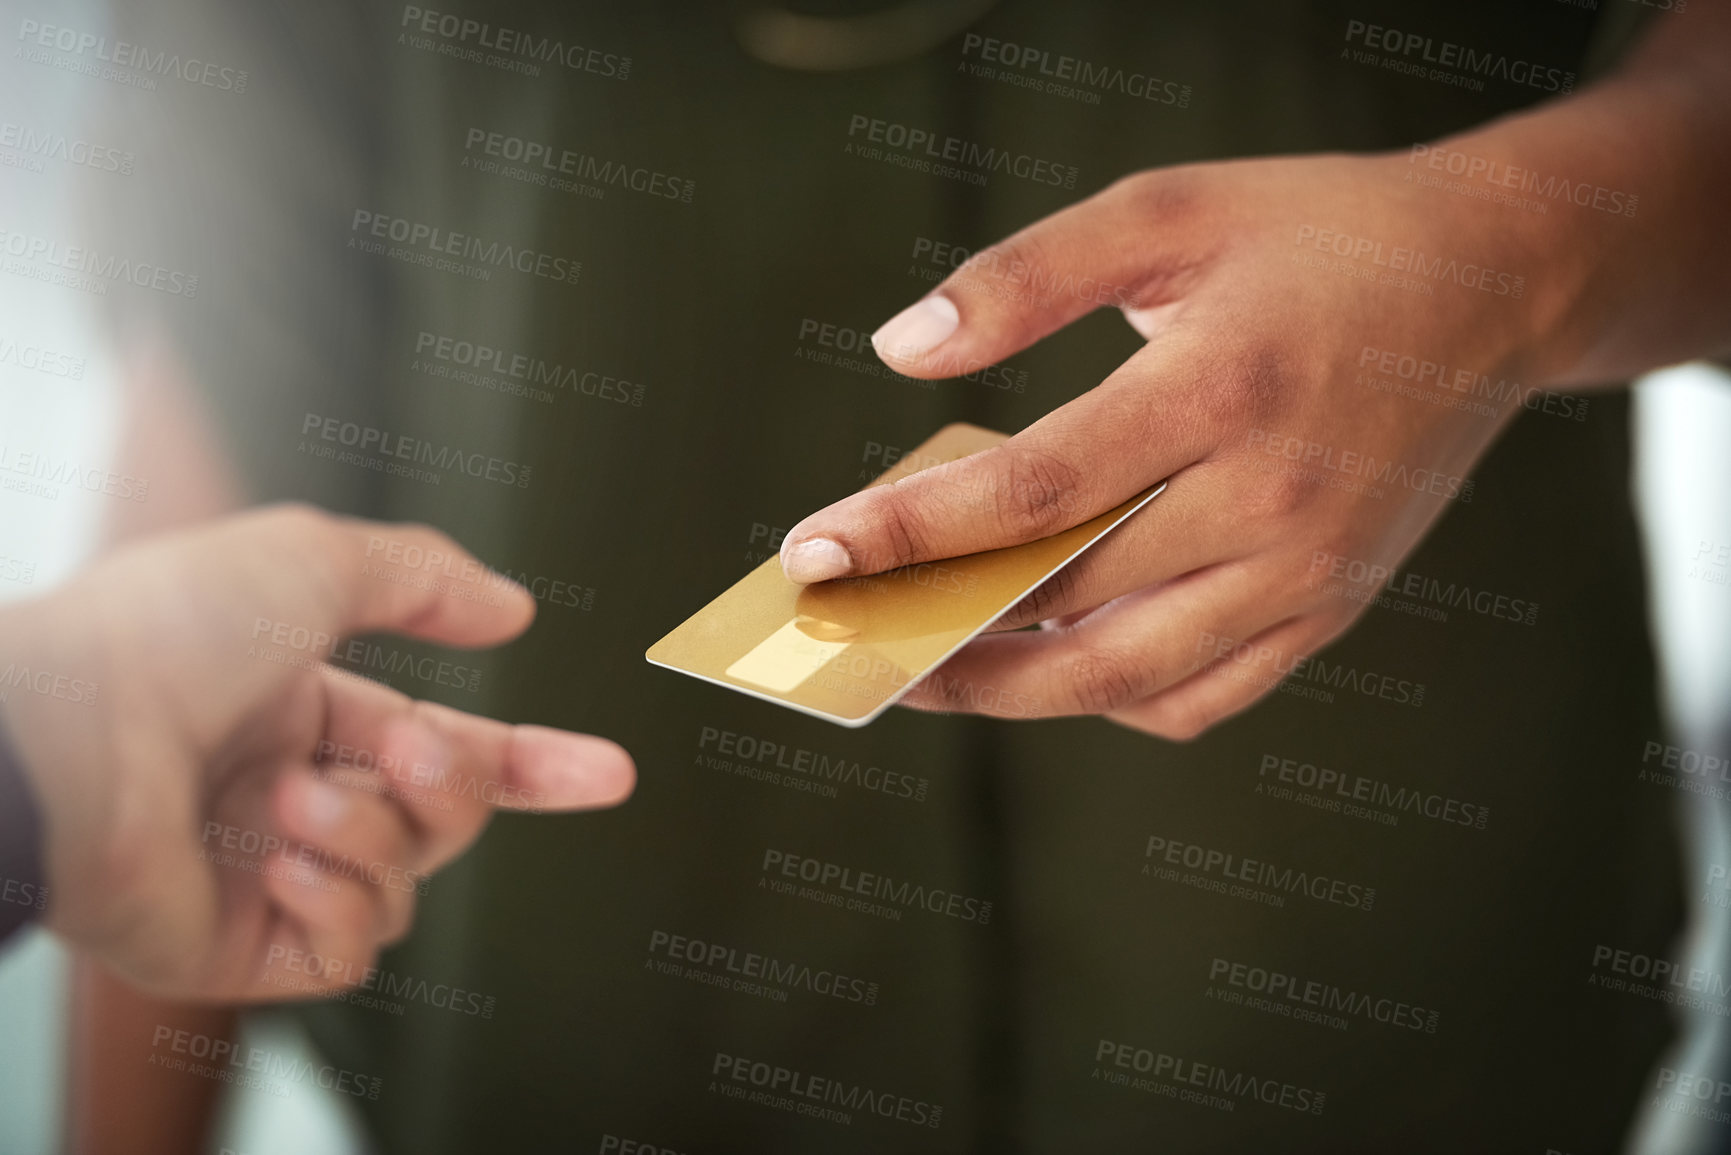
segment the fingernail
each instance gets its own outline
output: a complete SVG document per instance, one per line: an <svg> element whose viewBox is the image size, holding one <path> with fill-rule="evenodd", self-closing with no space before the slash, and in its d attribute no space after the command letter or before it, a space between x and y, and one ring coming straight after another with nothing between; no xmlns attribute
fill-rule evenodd
<svg viewBox="0 0 1731 1155"><path fill-rule="evenodd" d="M852 568L851 558L847 550L837 542L823 537L815 537L787 546L781 553L781 563L785 574L791 581L806 584L828 580L848 574Z"/></svg>
<svg viewBox="0 0 1731 1155"><path fill-rule="evenodd" d="M959 313L954 303L942 295L934 295L924 298L900 312L879 328L870 338L879 356L905 361L915 359L947 340L959 325Z"/></svg>
<svg viewBox="0 0 1731 1155"><path fill-rule="evenodd" d="M327 832L335 828L349 811L350 800L344 788L320 781L314 780L303 793L301 808L304 819L315 832Z"/></svg>

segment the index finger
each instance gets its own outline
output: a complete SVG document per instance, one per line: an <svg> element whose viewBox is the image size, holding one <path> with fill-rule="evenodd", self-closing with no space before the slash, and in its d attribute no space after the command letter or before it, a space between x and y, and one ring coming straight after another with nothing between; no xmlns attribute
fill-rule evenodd
<svg viewBox="0 0 1731 1155"><path fill-rule="evenodd" d="M473 841L494 809L536 812L576 810L616 805L630 795L636 778L633 761L623 748L603 738L533 725L515 725L418 700L343 673L326 673L326 724L315 757L324 769L341 771L344 784L388 797L404 811L416 831L421 865L430 870L451 860Z"/></svg>
<svg viewBox="0 0 1731 1155"><path fill-rule="evenodd" d="M322 631L328 638L383 631L466 647L497 645L522 633L535 616L535 600L522 586L486 566L441 530L420 524L378 522L334 515L314 507L288 504L248 513L234 529L214 525L206 532L215 547L234 552L236 528L243 537L240 552L251 564L272 569L269 579L254 582L253 587L273 592L273 600L258 607L264 614Z"/></svg>
<svg viewBox="0 0 1731 1155"><path fill-rule="evenodd" d="M1210 447L1202 420L1167 401L1180 392L1172 387L1150 388L1150 381L1177 376L1178 342L1161 342L1166 348L1147 346L1092 390L991 449L856 493L800 521L786 536L779 557L788 579L803 584L893 569L905 565L1023 544L1055 534L1096 516L1199 459Z"/></svg>

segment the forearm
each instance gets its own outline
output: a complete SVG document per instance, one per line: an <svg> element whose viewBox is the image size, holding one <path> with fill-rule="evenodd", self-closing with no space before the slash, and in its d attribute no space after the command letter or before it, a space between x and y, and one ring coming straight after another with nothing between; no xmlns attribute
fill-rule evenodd
<svg viewBox="0 0 1731 1155"><path fill-rule="evenodd" d="M152 998L131 988L93 962L81 960L76 965L72 996L69 1090L66 1101L68 1134L66 1149L74 1155L124 1155L131 1152L203 1151L223 1083L151 1063L162 1031L183 1031L212 1039L232 1039L237 1027L237 1013L227 1006L197 1006Z"/></svg>
<svg viewBox="0 0 1731 1155"><path fill-rule="evenodd" d="M1473 178L1545 206L1542 211L1512 211L1483 204L1465 206L1496 217L1507 243L1509 267L1528 271L1531 342L1519 371L1531 382L1579 387L1618 381L1655 366L1731 352L1731 229L1725 228L1724 209L1731 192L1731 5L1704 1L1682 13L1665 13L1617 74L1579 94L1438 143L1439 147L1501 166Z"/></svg>

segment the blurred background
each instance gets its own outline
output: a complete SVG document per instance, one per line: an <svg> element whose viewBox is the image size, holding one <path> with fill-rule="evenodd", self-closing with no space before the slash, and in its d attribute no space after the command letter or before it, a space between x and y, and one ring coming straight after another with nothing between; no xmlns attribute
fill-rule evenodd
<svg viewBox="0 0 1731 1155"><path fill-rule="evenodd" d="M1672 742L1697 750L1726 749L1731 728L1731 584L1712 556L1731 532L1731 378L1719 367L1693 363L1652 374L1634 384L1630 440L1634 464L1629 482L1638 515L1663 714ZM24 444L81 462L110 463L129 415L123 361L138 345L116 341L117 325L100 295L47 286L24 275L0 275L0 341L61 352L75 359L75 376L48 372L0 357L0 447ZM51 938L36 930L0 955L0 1152L45 1155L62 1147L68 1059L69 959ZM51 588L89 559L108 532L112 501L68 487L52 498L0 488L0 599L27 598ZM359 1115L347 1100L294 1084L286 1098L227 1092L212 1148L263 1155L367 1151ZM39 164L21 150L0 147L0 221L8 230L71 238L91 233L92 184L135 179L56 163ZM71 71L25 65L9 47L0 74L0 120L96 137L114 123L103 86ZM1731 816L1725 804L1680 792L1674 815L1686 857L1680 868L1687 887L1697 887L1711 864L1731 862ZM1677 1038L1664 1062L1689 1071L1731 1070L1724 1016L1679 1012ZM1718 971L1731 964L1731 911L1691 897L1677 956ZM1731 1150L1731 1145L1668 1111L1647 1106L1627 1149L1649 1155L1678 1151ZM100 0L62 0L50 8L5 0L0 5L0 29L45 16L82 29L109 30L118 13ZM246 1039L279 1055L316 1053L303 1017L265 1010L245 1016ZM742 24L735 37L772 58L783 40L773 21ZM993 6L987 4L946 8L940 37ZM521 303L504 292L487 309L500 325ZM1568 559L1571 566L1594 567L1600 560L1588 554ZM496 207L477 214L508 221L511 213ZM499 429L526 420L499 418Z"/></svg>

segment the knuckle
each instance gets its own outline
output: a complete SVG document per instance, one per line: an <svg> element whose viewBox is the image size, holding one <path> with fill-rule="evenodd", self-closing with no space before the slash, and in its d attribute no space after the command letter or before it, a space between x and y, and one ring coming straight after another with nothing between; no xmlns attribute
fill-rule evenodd
<svg viewBox="0 0 1731 1155"><path fill-rule="evenodd" d="M1098 194L1101 201L1123 207L1137 219L1167 224L1190 216L1198 203L1198 188L1195 173L1185 167L1139 171L1119 178Z"/></svg>
<svg viewBox="0 0 1731 1155"><path fill-rule="evenodd" d="M1266 522L1283 522L1306 511L1316 498L1315 487L1299 467L1279 468L1259 479L1256 484L1246 488L1241 499L1243 503L1242 512L1249 518Z"/></svg>
<svg viewBox="0 0 1731 1155"><path fill-rule="evenodd" d="M261 512L255 524L255 530L262 538L267 548L288 549L302 556L321 556L336 520L328 513L313 505L302 502L289 502L272 506Z"/></svg>
<svg viewBox="0 0 1731 1155"><path fill-rule="evenodd" d="M936 556L930 552L933 532L919 500L913 493L889 487L884 489L872 513L879 529L879 546L868 545L854 561L859 572L877 572L920 559Z"/></svg>
<svg viewBox="0 0 1731 1155"><path fill-rule="evenodd" d="M1137 656L1090 647L1079 650L1064 663L1063 678L1069 698L1080 711L1091 714L1109 713L1127 706L1152 692L1157 684L1157 673L1150 664Z"/></svg>
<svg viewBox="0 0 1731 1155"><path fill-rule="evenodd" d="M1275 411L1280 402L1292 393L1289 383L1296 377L1292 356L1282 341L1265 340L1251 347L1237 362L1236 371L1227 380L1238 407L1258 416Z"/></svg>
<svg viewBox="0 0 1731 1155"><path fill-rule="evenodd" d="M999 447L998 472L989 475L995 483L991 499L999 529L1014 541L1035 540L1067 527L1077 507L1081 476L1076 467L1057 455L1045 451Z"/></svg>
<svg viewBox="0 0 1731 1155"><path fill-rule="evenodd" d="M1006 613L999 623L1000 628L1015 629L1060 616L1074 605L1078 589L1078 583L1073 566L1067 566L1039 585Z"/></svg>
<svg viewBox="0 0 1731 1155"><path fill-rule="evenodd" d="M1236 428L1245 422L1265 420L1281 412L1285 403L1295 392L1291 384L1297 376L1292 353L1283 339L1264 338L1239 351L1220 358L1213 371L1201 378L1205 383L1197 399L1198 406L1215 422Z"/></svg>
<svg viewBox="0 0 1731 1155"><path fill-rule="evenodd" d="M284 525L303 529L321 527L330 520L330 516L323 510L309 502L301 501L287 501L273 505L262 511L260 516L267 519L276 519Z"/></svg>
<svg viewBox="0 0 1731 1155"><path fill-rule="evenodd" d="M333 515L315 506L298 501L271 507L262 513L255 527L262 541L257 557L267 557L288 565L290 571L300 575L320 608L328 612L341 603L340 593L346 577L340 561L340 539L336 532L339 522Z"/></svg>
<svg viewBox="0 0 1731 1155"><path fill-rule="evenodd" d="M1159 736L1175 742L1190 742L1200 737L1219 720L1212 713L1194 702L1176 701L1164 704L1160 712L1148 725L1148 729Z"/></svg>
<svg viewBox="0 0 1731 1155"><path fill-rule="evenodd" d="M1309 572L1331 570L1337 559L1345 563L1363 562L1368 566L1366 544L1352 525L1332 525L1322 529L1320 535L1311 545L1308 551L1301 551L1294 556L1293 563Z"/></svg>
<svg viewBox="0 0 1731 1155"><path fill-rule="evenodd" d="M962 289L995 297L1013 293L1039 281L1040 274L1052 264L1047 245L1036 230L1028 230L985 247L974 254L951 277L951 284Z"/></svg>

